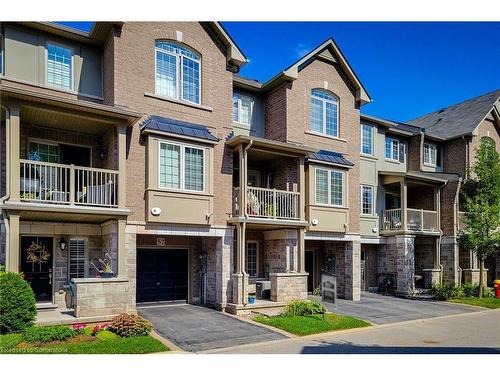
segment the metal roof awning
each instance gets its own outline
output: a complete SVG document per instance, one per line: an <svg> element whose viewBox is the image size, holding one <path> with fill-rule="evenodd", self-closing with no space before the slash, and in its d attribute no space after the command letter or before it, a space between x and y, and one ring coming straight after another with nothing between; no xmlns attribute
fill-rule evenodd
<svg viewBox="0 0 500 375"><path fill-rule="evenodd" d="M163 134L181 138L195 139L204 142L213 143L217 143L220 139L213 135L206 126L186 122L158 116L150 116L141 126L141 131L144 133L163 133Z"/></svg>
<svg viewBox="0 0 500 375"><path fill-rule="evenodd" d="M313 161L330 164L338 165L343 166L349 168L354 166L354 163L344 158L343 154L335 152L324 150L320 150L307 158L308 161Z"/></svg>

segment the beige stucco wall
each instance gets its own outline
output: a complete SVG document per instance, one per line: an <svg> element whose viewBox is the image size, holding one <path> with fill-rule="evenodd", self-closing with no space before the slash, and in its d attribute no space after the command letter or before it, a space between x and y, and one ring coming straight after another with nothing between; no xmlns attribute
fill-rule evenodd
<svg viewBox="0 0 500 375"><path fill-rule="evenodd" d="M46 86L46 43L56 43L73 50L73 91L78 94L88 95L97 98L102 98L102 76L101 53L98 49L91 46L71 41L21 26L9 24L5 26L4 40L5 62L4 74L8 78L37 85Z"/></svg>

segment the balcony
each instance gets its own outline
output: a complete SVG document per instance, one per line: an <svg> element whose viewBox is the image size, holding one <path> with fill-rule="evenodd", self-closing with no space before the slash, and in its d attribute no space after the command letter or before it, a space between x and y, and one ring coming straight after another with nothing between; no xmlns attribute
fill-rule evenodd
<svg viewBox="0 0 500 375"><path fill-rule="evenodd" d="M383 232L394 231L404 231L428 233L434 233L439 232L439 220L437 211L410 208L406 209L406 228L403 228L403 211L400 207L396 209L392 209L384 210L382 216L382 222L381 227Z"/></svg>
<svg viewBox="0 0 500 375"><path fill-rule="evenodd" d="M88 206L112 208L118 207L118 171L44 162L20 159L20 201L25 202L64 205Z"/></svg>
<svg viewBox="0 0 500 375"><path fill-rule="evenodd" d="M300 220L299 203L301 193L274 189L269 189L249 186L247 189L247 200L246 209L244 215L255 218L259 218L279 220ZM238 200L240 187L233 188L233 216L240 216L240 207Z"/></svg>

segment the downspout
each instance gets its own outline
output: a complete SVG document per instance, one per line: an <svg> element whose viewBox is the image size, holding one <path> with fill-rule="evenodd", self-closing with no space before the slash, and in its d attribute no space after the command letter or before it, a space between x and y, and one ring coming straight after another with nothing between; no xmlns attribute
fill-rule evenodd
<svg viewBox="0 0 500 375"><path fill-rule="evenodd" d="M457 202L455 208L454 230L455 238L456 238L457 231L459 226L458 224L459 220L460 208L459 194L461 189L463 179L459 176L456 193L455 198L456 196ZM458 262L457 271L459 275L458 276L458 285L461 285L462 279L462 269L461 269L459 261ZM460 254L458 254L458 261L460 258Z"/></svg>
<svg viewBox="0 0 500 375"><path fill-rule="evenodd" d="M6 107L0 107L5 109L6 115L6 119L5 123L6 133L5 152L6 178L5 184L6 194L2 197L0 197L0 212L4 222L5 230L5 244L6 264L7 262L7 247L9 243L10 237L10 233L9 220L1 208L5 200L9 199L10 195L9 183L10 179L10 167L9 156L10 148L9 144L10 134L10 110Z"/></svg>
<svg viewBox="0 0 500 375"><path fill-rule="evenodd" d="M439 240L438 249L439 253L438 260L438 266L440 270L439 277L441 286L443 283L443 278L444 268L442 264L441 263L441 244L442 238L441 219L442 214L441 209L441 203L439 200L438 204L440 209L439 210L439 218L438 216L439 222L440 234L437 240L438 242ZM438 187L439 193L440 191L439 197L441 198L442 189L443 189L447 186L448 182L447 180L445 183Z"/></svg>

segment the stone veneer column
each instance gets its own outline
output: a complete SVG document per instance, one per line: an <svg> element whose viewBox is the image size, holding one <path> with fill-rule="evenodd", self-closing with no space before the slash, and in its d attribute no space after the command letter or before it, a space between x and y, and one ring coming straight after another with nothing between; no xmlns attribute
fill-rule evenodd
<svg viewBox="0 0 500 375"><path fill-rule="evenodd" d="M228 297L230 297L231 287L231 274L233 267L233 262L232 257L233 251L233 232L232 228L228 228L224 237L220 238L217 242L216 247L216 300L215 304L217 309L224 309L228 301Z"/></svg>
<svg viewBox="0 0 500 375"><path fill-rule="evenodd" d="M395 236L396 244L397 264L396 268L397 278L397 288L396 293L400 295L409 295L413 294L415 288L414 286L415 282L414 278L415 272L414 245L415 241L415 236L407 235L399 235Z"/></svg>
<svg viewBox="0 0 500 375"><path fill-rule="evenodd" d="M459 266L459 250L457 242L455 237L442 237L441 242L441 264L443 268L443 274L442 279L444 284L448 284L457 285L462 281L459 278L459 274L458 270Z"/></svg>
<svg viewBox="0 0 500 375"><path fill-rule="evenodd" d="M136 264L137 260L137 250L136 245L137 231L136 226L130 225L126 225L125 232L125 246L124 269L121 270L124 271L124 275L121 275L121 277L125 277L129 282L129 302L130 306L136 306L136 274L137 268Z"/></svg>
<svg viewBox="0 0 500 375"><path fill-rule="evenodd" d="M361 297L361 245L359 241L352 241L346 242L345 249L345 299L355 301L359 301Z"/></svg>

